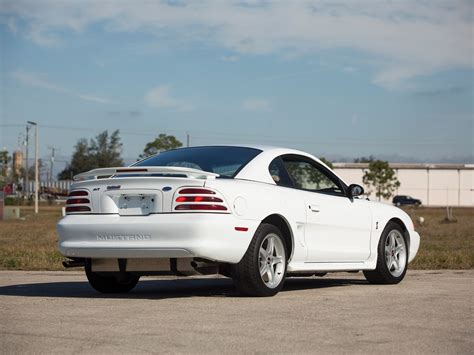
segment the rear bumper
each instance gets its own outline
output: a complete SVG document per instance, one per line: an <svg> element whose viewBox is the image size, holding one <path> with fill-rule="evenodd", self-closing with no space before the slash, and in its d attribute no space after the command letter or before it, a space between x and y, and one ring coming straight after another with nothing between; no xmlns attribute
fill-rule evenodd
<svg viewBox="0 0 474 355"><path fill-rule="evenodd" d="M223 262L238 263L245 253L248 247L259 222L239 219L230 214L190 213L181 213L177 214L155 214L143 216L95 215L67 215L58 223L57 228L59 236L59 249L62 254L69 257L96 258L167 258L198 257ZM248 231L236 231L234 227L247 227Z"/></svg>
<svg viewBox="0 0 474 355"><path fill-rule="evenodd" d="M415 231L409 231L410 237L409 255L409 259L408 262L411 262L415 257L418 251L420 244L420 235Z"/></svg>

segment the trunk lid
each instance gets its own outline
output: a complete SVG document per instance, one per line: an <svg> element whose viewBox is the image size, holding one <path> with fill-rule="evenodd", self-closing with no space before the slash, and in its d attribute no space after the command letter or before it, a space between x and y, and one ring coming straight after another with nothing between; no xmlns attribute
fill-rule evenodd
<svg viewBox="0 0 474 355"><path fill-rule="evenodd" d="M119 177L89 180L75 182L71 187L71 191L80 190L86 190L89 195L91 212L101 214L118 214L125 216L147 215L151 213L162 213L171 212L173 201L173 197L177 189L184 187L204 187L206 180L201 179L182 177L131 176L129 177Z"/></svg>

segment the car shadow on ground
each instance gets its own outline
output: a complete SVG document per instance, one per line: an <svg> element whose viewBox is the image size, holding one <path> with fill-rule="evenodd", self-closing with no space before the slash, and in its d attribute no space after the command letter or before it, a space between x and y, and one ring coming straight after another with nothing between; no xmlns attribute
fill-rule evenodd
<svg viewBox="0 0 474 355"><path fill-rule="evenodd" d="M12 285L0 287L0 295L7 296L46 297L73 298L108 298L131 299L162 299L177 298L200 297L241 297L234 287L231 279L225 278L199 278L181 279L161 280L144 278L140 281L136 288L127 294L101 294L92 289L87 281L57 282L22 284ZM282 293L302 290L349 286L361 284L368 284L365 280L353 278L353 279L346 278L342 279L338 278L316 278L288 278L285 283Z"/></svg>

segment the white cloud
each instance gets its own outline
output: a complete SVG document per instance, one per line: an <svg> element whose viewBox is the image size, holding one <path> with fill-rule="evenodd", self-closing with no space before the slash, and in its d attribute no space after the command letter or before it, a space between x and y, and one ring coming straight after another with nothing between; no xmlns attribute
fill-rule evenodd
<svg viewBox="0 0 474 355"><path fill-rule="evenodd" d="M99 103L108 104L113 102L111 100L96 96L92 95L88 95L78 94L77 96L82 99L88 101Z"/></svg>
<svg viewBox="0 0 474 355"><path fill-rule="evenodd" d="M94 63L99 67L105 67L106 65L104 60L96 59L98 60L94 60Z"/></svg>
<svg viewBox="0 0 474 355"><path fill-rule="evenodd" d="M81 94L57 84L52 82L44 75L35 74L26 72L22 70L17 70L12 73L12 78L13 77L20 82L25 85L32 87L44 89L72 96L83 100L88 101L105 104L113 103L111 100L93 95L89 94Z"/></svg>
<svg viewBox="0 0 474 355"><path fill-rule="evenodd" d="M144 100L149 106L157 108L166 109L171 109L179 111L190 111L194 109L194 107L190 106L175 98L170 95L170 87L166 85L160 85L148 91L145 95Z"/></svg>
<svg viewBox="0 0 474 355"><path fill-rule="evenodd" d="M18 26L16 22L16 19L11 17L6 22L8 28L13 34L17 34L18 30Z"/></svg>
<svg viewBox="0 0 474 355"><path fill-rule="evenodd" d="M266 111L270 110L270 104L267 100L263 99L255 98L250 98L245 100L242 104L242 108L245 110L254 111Z"/></svg>
<svg viewBox="0 0 474 355"><path fill-rule="evenodd" d="M277 53L288 59L295 55L310 54L337 49L350 49L364 54L374 69L374 82L385 87L395 87L403 81L419 76L455 68L473 68L472 0L434 1L394 1L388 0L336 1L322 0L288 1L224 1L214 0L169 2L153 1L113 1L75 0L66 2L54 0L3 0L0 15L17 19L17 31L24 34L37 44L45 46L58 44L65 29L78 34L93 25L102 24L107 31L120 32L140 32L155 36L158 41L166 37L187 41L205 42L229 49L241 55Z"/></svg>

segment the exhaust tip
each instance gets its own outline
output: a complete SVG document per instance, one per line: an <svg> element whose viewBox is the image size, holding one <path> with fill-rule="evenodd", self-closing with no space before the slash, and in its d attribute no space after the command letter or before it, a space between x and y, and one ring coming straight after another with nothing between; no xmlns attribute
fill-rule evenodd
<svg viewBox="0 0 474 355"><path fill-rule="evenodd" d="M66 260L62 261L62 263L63 267L67 268L80 267L84 267L85 265L85 260L83 259L73 259L71 260Z"/></svg>

